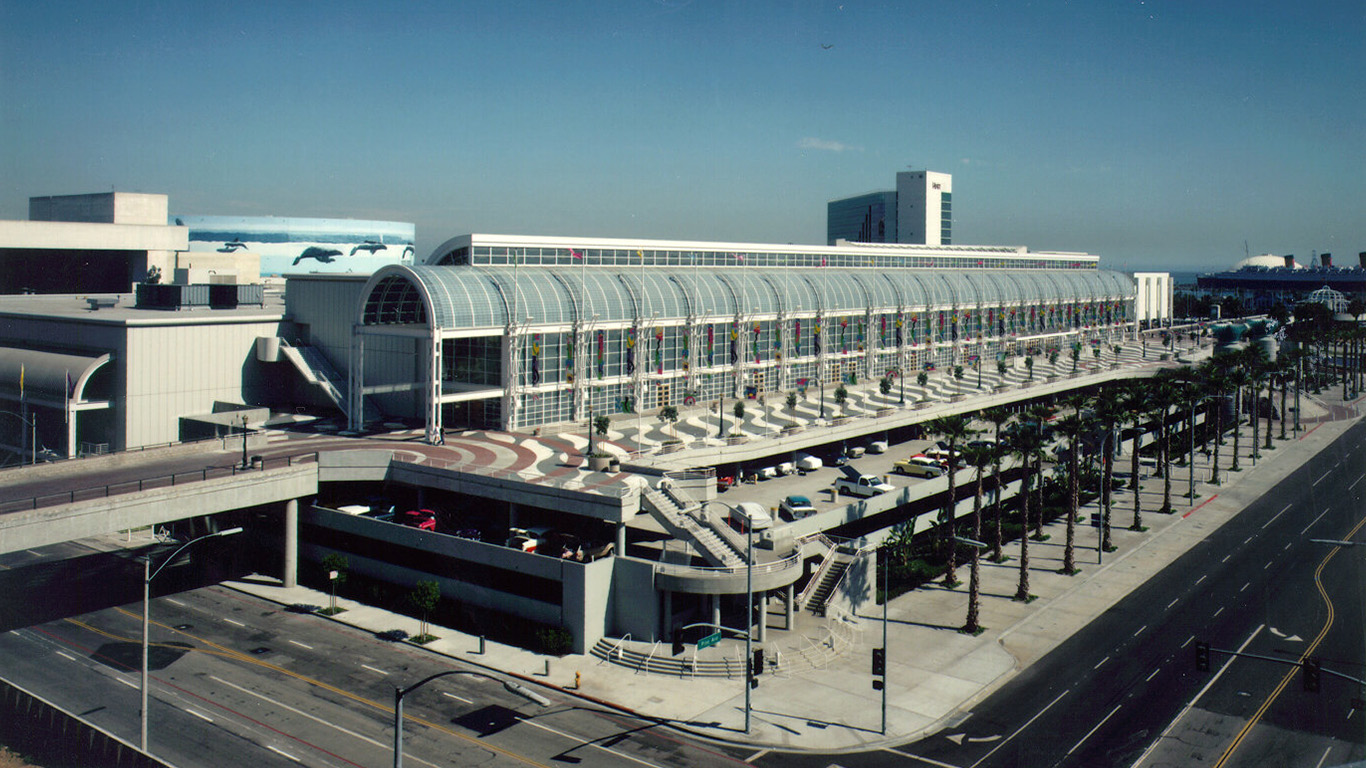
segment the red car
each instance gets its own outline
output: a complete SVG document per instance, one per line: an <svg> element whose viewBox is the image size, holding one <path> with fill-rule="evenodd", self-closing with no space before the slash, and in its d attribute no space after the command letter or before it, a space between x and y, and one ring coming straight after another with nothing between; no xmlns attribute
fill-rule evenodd
<svg viewBox="0 0 1366 768"><path fill-rule="evenodd" d="M409 510L395 515L393 521L406 526L432 531L436 531L436 513L428 508L418 510Z"/></svg>
<svg viewBox="0 0 1366 768"><path fill-rule="evenodd" d="M723 492L727 490L735 484L735 476L717 476L717 489L719 492Z"/></svg>

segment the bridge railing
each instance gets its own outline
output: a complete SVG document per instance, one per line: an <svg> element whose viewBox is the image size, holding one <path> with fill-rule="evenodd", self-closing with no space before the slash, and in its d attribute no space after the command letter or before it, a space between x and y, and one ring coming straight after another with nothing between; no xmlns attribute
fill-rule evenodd
<svg viewBox="0 0 1366 768"><path fill-rule="evenodd" d="M240 464L212 467L92 486L23 498L0 501L0 512L16 511L92 500L222 478L304 464L317 464L319 454L315 452L276 457L255 457L245 468Z"/></svg>

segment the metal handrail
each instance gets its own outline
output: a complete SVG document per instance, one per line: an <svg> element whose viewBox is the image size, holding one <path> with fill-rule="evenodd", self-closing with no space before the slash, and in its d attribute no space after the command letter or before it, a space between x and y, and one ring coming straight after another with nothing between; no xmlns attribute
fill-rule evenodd
<svg viewBox="0 0 1366 768"><path fill-rule="evenodd" d="M746 565L732 566L692 566L669 563L655 562L656 570L674 573L679 575L696 574L700 576L711 575L735 575L744 573L748 569ZM791 555L776 561L753 565L753 572L757 574L765 574L779 572L801 564L801 553L800 549Z"/></svg>
<svg viewBox="0 0 1366 768"><path fill-rule="evenodd" d="M310 456L315 464L318 460L319 452L314 451L282 457L263 458L259 469L254 466L244 468L238 464L225 467L209 467L199 470L161 475L95 486L89 486L58 493L46 494L15 500L0 502L0 511L13 511L74 503L89 500L176 486L185 482L234 477L240 473L265 472L271 463L291 467L297 462L303 464Z"/></svg>
<svg viewBox="0 0 1366 768"><path fill-rule="evenodd" d="M637 491L635 487L629 485L625 486L597 484L575 477L539 474L521 470L492 469L473 462L454 461L424 456L420 464L444 469L500 479L508 479L540 485L545 485L570 490L583 490L610 497L624 498Z"/></svg>

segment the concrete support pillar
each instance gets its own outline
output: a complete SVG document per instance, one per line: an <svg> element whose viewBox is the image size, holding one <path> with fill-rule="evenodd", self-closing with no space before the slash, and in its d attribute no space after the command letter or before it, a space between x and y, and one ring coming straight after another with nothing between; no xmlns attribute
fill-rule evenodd
<svg viewBox="0 0 1366 768"><path fill-rule="evenodd" d="M673 641L672 593L668 590L664 590L662 596L663 603L662 618L663 621L662 634L664 641Z"/></svg>
<svg viewBox="0 0 1366 768"><path fill-rule="evenodd" d="M298 500L290 499L285 504L283 519L284 529L284 545L282 581L285 588L297 587L298 555Z"/></svg>
<svg viewBox="0 0 1366 768"><path fill-rule="evenodd" d="M515 503L509 503L509 510L508 514L509 520L509 527L520 527L520 511L519 506Z"/></svg>
<svg viewBox="0 0 1366 768"><path fill-rule="evenodd" d="M417 504L418 508L427 508L427 489L424 485L417 488Z"/></svg>
<svg viewBox="0 0 1366 768"><path fill-rule="evenodd" d="M620 555L625 555L626 547L626 527L625 523L617 523L615 530L615 554Z"/></svg>
<svg viewBox="0 0 1366 768"><path fill-rule="evenodd" d="M785 629L789 631L793 630L795 618L795 591L794 584L789 584L784 588L785 608Z"/></svg>
<svg viewBox="0 0 1366 768"><path fill-rule="evenodd" d="M719 627L721 623L721 595L711 595L712 613L711 623L717 627Z"/></svg>

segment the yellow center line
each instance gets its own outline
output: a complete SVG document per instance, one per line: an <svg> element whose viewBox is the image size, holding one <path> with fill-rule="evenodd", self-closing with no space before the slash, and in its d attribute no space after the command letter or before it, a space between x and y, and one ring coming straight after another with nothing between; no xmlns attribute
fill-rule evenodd
<svg viewBox="0 0 1366 768"><path fill-rule="evenodd" d="M277 672L307 684L329 691L358 703L389 714L391 719L395 708L342 689L226 647L184 631L153 621L151 624L163 629L176 632L199 642L213 649L190 648L164 643L148 643L155 646L183 651L190 651L233 659ZM403 720L431 728L461 739L482 749L489 750L537 768L552 768L547 765L527 757L467 735L442 725L405 712ZM141 637L127 637L103 630L76 619L69 618L65 621L112 640L141 644ZM141 620L141 615L122 608L116 608L120 613Z"/></svg>
<svg viewBox="0 0 1366 768"><path fill-rule="evenodd" d="M1240 731L1213 768L1222 768L1241 744L1244 739L1299 671L1301 666L1297 665L1285 674L1277 686ZM1314 640L1299 657L1300 664L1310 657L1325 638L1335 620L1335 608L1321 580L1322 571L1342 547L1336 545L1325 557L1315 570L1314 581L1317 589L1327 608L1328 614L1323 627ZM1366 518L1362 518L1343 540L1351 540L1366 523Z"/></svg>

